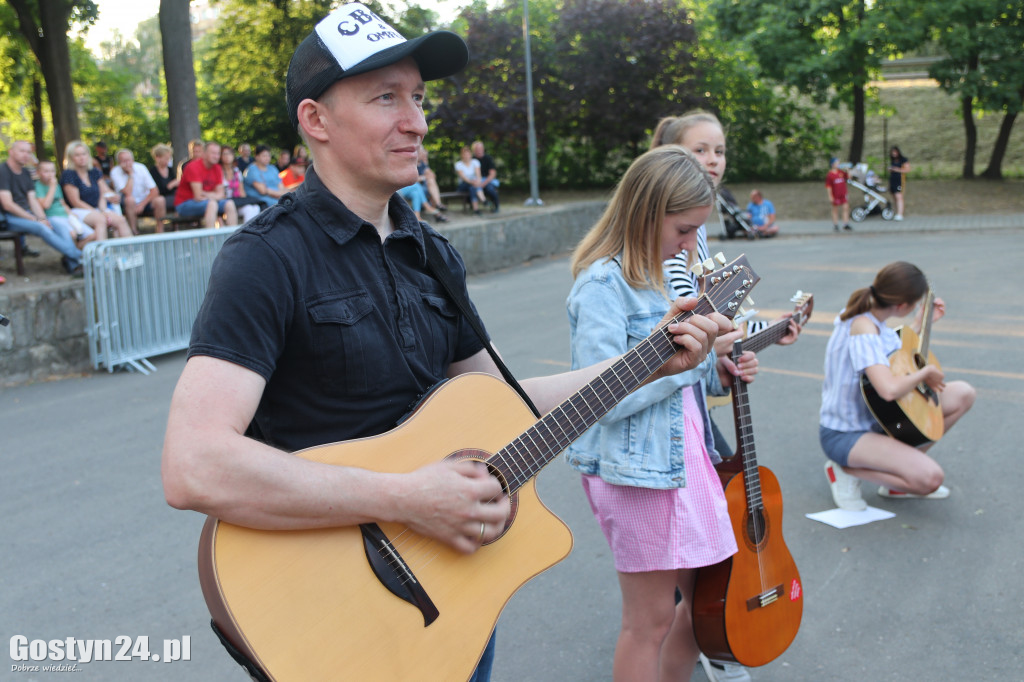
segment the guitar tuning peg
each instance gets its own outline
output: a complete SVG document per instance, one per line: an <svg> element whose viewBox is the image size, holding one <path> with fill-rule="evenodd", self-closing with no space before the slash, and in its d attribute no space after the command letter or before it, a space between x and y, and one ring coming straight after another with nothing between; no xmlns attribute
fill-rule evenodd
<svg viewBox="0 0 1024 682"><path fill-rule="evenodd" d="M803 293L802 290L797 290L795 294L790 300L792 302L799 302L802 297L803 297Z"/></svg>
<svg viewBox="0 0 1024 682"><path fill-rule="evenodd" d="M691 267L690 270L691 273L698 277L703 277L705 270L703 263L697 263Z"/></svg>
<svg viewBox="0 0 1024 682"><path fill-rule="evenodd" d="M722 252L717 252L714 256L715 261L717 261L719 265L726 265L726 258Z"/></svg>
<svg viewBox="0 0 1024 682"><path fill-rule="evenodd" d="M755 305L755 303L753 299L748 295L745 299L745 303L750 305L751 307Z"/></svg>
<svg viewBox="0 0 1024 682"><path fill-rule="evenodd" d="M706 270L715 270L716 266L714 260L709 258L702 262L702 264Z"/></svg>

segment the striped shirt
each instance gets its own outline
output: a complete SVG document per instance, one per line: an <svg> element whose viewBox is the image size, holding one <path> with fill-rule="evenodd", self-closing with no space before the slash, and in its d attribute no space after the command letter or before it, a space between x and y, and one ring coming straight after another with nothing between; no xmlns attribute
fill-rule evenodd
<svg viewBox="0 0 1024 682"><path fill-rule="evenodd" d="M840 432L857 432L871 429L876 422L862 397L860 387L861 376L866 368L875 365L889 366L888 355L901 347L901 341L895 331L880 321L870 311L843 321L837 316L834 322L834 330L826 348L820 417L821 426ZM851 324L860 317L867 317L879 330L878 334L850 334Z"/></svg>
<svg viewBox="0 0 1024 682"><path fill-rule="evenodd" d="M699 297L700 290L697 277L689 271L687 264L689 254L685 250L664 262L664 268L669 281L670 287L676 297ZM698 229L697 242L697 262L703 262L710 258L710 253L707 241L707 232L705 224ZM758 321L750 320L747 326L747 336L751 336L770 325L770 321Z"/></svg>

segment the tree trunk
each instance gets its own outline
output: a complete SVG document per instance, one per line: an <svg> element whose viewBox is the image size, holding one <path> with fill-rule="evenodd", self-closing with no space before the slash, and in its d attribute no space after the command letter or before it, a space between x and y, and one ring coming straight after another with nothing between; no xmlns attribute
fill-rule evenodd
<svg viewBox="0 0 1024 682"><path fill-rule="evenodd" d="M160 0L159 19L162 40L164 71L168 95L167 102L171 137L175 165L188 157L188 142L201 136L198 114L198 107L193 60L192 39L189 11L189 0Z"/></svg>
<svg viewBox="0 0 1024 682"><path fill-rule="evenodd" d="M973 96L969 95L961 98L961 113L963 120L965 132L965 152L962 177L965 179L971 179L975 178L974 167L977 143L977 130L975 122L973 118Z"/></svg>
<svg viewBox="0 0 1024 682"><path fill-rule="evenodd" d="M37 158L41 160L49 160L49 155L46 151L44 133L44 122L42 108L42 86L37 77L32 77L32 84L31 105L33 136Z"/></svg>
<svg viewBox="0 0 1024 682"><path fill-rule="evenodd" d="M1017 112L1013 112L1005 115L1000 127L999 133L995 142L988 166L981 176L986 179L997 180L1003 180L1001 165L1007 148L1014 123L1017 116ZM1024 103L1024 85L1019 91L1021 102Z"/></svg>
<svg viewBox="0 0 1024 682"><path fill-rule="evenodd" d="M10 0L9 4L14 8L19 20L19 28L36 57L42 73L49 101L54 133L56 155L61 156L67 143L80 137L80 129L72 85L70 55L67 39L68 23L73 3L60 0L37 0L39 21L37 25L31 5L24 0Z"/></svg>
<svg viewBox="0 0 1024 682"><path fill-rule="evenodd" d="M853 85L853 116L854 114L849 160L851 163L856 164L861 161L863 150L865 130L865 93L862 85Z"/></svg>

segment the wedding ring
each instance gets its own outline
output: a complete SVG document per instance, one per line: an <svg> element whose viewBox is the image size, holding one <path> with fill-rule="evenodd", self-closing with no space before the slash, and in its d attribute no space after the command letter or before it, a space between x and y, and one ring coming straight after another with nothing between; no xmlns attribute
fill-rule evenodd
<svg viewBox="0 0 1024 682"><path fill-rule="evenodd" d="M481 522L480 535L479 533L478 543L482 544L485 531L485 522Z"/></svg>

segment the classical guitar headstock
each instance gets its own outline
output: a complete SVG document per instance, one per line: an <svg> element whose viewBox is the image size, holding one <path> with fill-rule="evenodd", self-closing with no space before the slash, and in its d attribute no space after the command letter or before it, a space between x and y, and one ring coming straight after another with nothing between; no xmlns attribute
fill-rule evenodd
<svg viewBox="0 0 1024 682"><path fill-rule="evenodd" d="M793 316L793 320L802 328L810 319L813 308L813 294L803 292L799 289L790 300L796 304Z"/></svg>
<svg viewBox="0 0 1024 682"><path fill-rule="evenodd" d="M701 279L702 297L706 298L716 311L731 319L735 319L740 312L741 305L747 297L750 291L760 278L752 269L744 254L727 264L723 255L719 253L714 257L694 266L691 270Z"/></svg>

